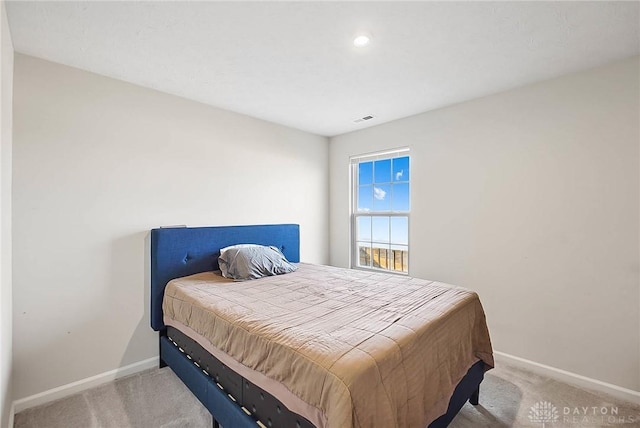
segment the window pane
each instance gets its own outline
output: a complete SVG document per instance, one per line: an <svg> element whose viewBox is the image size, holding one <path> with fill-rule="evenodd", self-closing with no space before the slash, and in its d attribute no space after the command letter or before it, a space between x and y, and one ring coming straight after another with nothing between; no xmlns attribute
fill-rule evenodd
<svg viewBox="0 0 640 428"><path fill-rule="evenodd" d="M409 183L396 183L392 185L393 193L393 201L391 209L394 211L409 211Z"/></svg>
<svg viewBox="0 0 640 428"><path fill-rule="evenodd" d="M358 164L358 177L360 185L367 184L373 184L373 162L366 162Z"/></svg>
<svg viewBox="0 0 640 428"><path fill-rule="evenodd" d="M358 266L365 267L371 267L371 244L366 242L358 242Z"/></svg>
<svg viewBox="0 0 640 428"><path fill-rule="evenodd" d="M373 185L373 211L389 211L391 208L391 185L387 184L382 185Z"/></svg>
<svg viewBox="0 0 640 428"><path fill-rule="evenodd" d="M352 190L352 204L354 211L352 215L352 263L354 267L403 273L408 273L410 189L410 158L407 151L400 157L393 157L394 153L389 151L389 158L384 153L365 155L357 160L352 166L355 175Z"/></svg>
<svg viewBox="0 0 640 428"><path fill-rule="evenodd" d="M374 183L387 183L391 182L391 160L389 159L383 160L375 161L374 170L374 176L375 180Z"/></svg>
<svg viewBox="0 0 640 428"><path fill-rule="evenodd" d="M408 245L408 217L391 217L391 244L399 244Z"/></svg>
<svg viewBox="0 0 640 428"><path fill-rule="evenodd" d="M391 250L393 254L393 266L392 270L400 272L408 273L408 266L409 262L408 255L408 246L392 245Z"/></svg>
<svg viewBox="0 0 640 428"><path fill-rule="evenodd" d="M381 246L374 244L372 251L372 263L373 267L381 269L390 269L391 267L389 256L390 252L387 246Z"/></svg>
<svg viewBox="0 0 640 428"><path fill-rule="evenodd" d="M376 248L375 245L372 249L372 266L376 268L379 268L380 266L378 262L379 256L379 248Z"/></svg>
<svg viewBox="0 0 640 428"><path fill-rule="evenodd" d="M367 212L372 210L373 206L373 186L369 185L364 186L359 186L358 191L358 200L357 211L362 212Z"/></svg>
<svg viewBox="0 0 640 428"><path fill-rule="evenodd" d="M372 241L380 243L389 243L389 217L372 217Z"/></svg>
<svg viewBox="0 0 640 428"><path fill-rule="evenodd" d="M357 241L371 241L371 217L357 217Z"/></svg>
<svg viewBox="0 0 640 428"><path fill-rule="evenodd" d="M393 162L393 177L394 181L409 181L409 158L407 155L406 157L394 158L392 162Z"/></svg>

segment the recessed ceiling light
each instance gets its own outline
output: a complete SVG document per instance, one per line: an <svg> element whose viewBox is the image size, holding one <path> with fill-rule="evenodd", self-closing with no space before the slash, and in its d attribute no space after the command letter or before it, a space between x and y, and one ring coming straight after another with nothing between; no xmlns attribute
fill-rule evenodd
<svg viewBox="0 0 640 428"><path fill-rule="evenodd" d="M364 47L370 44L370 37L366 35L359 35L354 39L353 44L357 47Z"/></svg>

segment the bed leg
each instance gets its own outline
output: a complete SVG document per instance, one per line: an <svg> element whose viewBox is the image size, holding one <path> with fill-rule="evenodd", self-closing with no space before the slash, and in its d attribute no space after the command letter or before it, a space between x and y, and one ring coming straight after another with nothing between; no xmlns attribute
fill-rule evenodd
<svg viewBox="0 0 640 428"><path fill-rule="evenodd" d="M162 368L167 366L167 364L162 358L161 338L166 335L166 329L162 329L164 330L159 331L158 340L159 363L159 368Z"/></svg>
<svg viewBox="0 0 640 428"><path fill-rule="evenodd" d="M478 405L479 403L479 396L480 388L478 385L478 387L472 394L469 399L469 402L473 405Z"/></svg>

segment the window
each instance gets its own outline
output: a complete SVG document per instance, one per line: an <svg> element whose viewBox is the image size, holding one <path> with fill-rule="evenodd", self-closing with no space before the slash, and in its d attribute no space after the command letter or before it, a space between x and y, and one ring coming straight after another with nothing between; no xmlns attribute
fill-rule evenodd
<svg viewBox="0 0 640 428"><path fill-rule="evenodd" d="M410 204L410 160L408 148L395 151L351 158L353 190L352 195L352 267L382 270L407 274L409 265L409 244L408 240Z"/></svg>

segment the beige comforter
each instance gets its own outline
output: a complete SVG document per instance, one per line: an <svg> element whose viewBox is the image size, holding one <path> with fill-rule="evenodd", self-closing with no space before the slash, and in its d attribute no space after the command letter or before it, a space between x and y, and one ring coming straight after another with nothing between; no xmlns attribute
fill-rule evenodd
<svg viewBox="0 0 640 428"><path fill-rule="evenodd" d="M232 282L211 271L171 281L166 288L163 309L166 322L196 333L200 342L205 341L252 371L258 372L276 382L317 411L316 415L304 415L317 425L333 428L424 427L445 412L454 388L472 365L480 359L493 367L492 350L483 309L476 293L444 284L397 275L382 274L301 263L295 273L244 282Z"/></svg>

